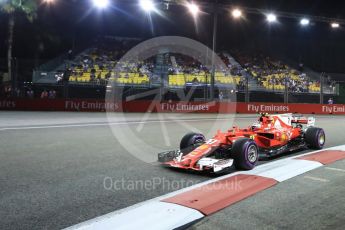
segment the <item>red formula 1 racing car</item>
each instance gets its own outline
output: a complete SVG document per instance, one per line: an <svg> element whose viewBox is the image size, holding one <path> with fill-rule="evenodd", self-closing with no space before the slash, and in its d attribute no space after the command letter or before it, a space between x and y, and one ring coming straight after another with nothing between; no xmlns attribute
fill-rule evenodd
<svg viewBox="0 0 345 230"><path fill-rule="evenodd" d="M314 127L315 122L315 118L311 117L307 118L299 115L289 114L273 115L261 114L259 120L250 127L243 129L236 127L224 133L220 131L211 139L206 140L204 135L196 133L189 133L184 136L180 143L180 150L164 152L158 154L158 161L167 166L189 170L200 171L208 171L216 173L223 172L234 164L235 168L241 170L249 170L255 167L259 159L272 157L287 152L305 148L319 149L323 148L325 141L325 133L323 129Z"/></svg>

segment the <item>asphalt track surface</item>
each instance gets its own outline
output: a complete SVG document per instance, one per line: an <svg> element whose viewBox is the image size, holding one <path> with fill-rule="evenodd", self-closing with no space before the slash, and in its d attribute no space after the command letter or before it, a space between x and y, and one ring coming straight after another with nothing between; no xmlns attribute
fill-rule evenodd
<svg viewBox="0 0 345 230"><path fill-rule="evenodd" d="M210 179L210 175L187 173L163 168L153 162L157 153L148 151L163 151L178 147L180 139L189 130L204 132L209 139L218 127L223 131L235 125L245 127L254 122L257 116L249 115L181 114L112 114L108 119L105 113L24 112L0 112L0 229L61 229L104 214ZM305 218L302 214L311 208L316 215L337 216L333 207L345 207L344 199L339 197L345 192L344 173L333 177L330 169L329 174L323 176L331 183L322 183L323 187L302 186L316 181L305 181L303 176L288 181L233 206L238 209L229 208L204 220L193 227L197 229L222 228L228 226L232 228L249 229L251 223L254 227L283 228L292 222L304 224L307 219L321 223L320 218ZM327 137L326 148L344 144L344 135L345 125L343 116L317 116L317 126L325 129ZM308 201L289 198L283 201L288 194L298 195L298 193L310 193L309 199L319 204L318 208L310 205L301 211L301 205ZM280 220L281 225L273 225L272 218ZM260 196L269 201L269 205L261 201ZM275 202L269 198L270 194L278 200ZM300 210L301 215L296 215L296 210ZM293 153L287 156L295 155L300 153ZM252 203L248 203L251 199L255 199ZM340 212L344 217L344 209ZM261 215L261 208L265 211ZM340 168L345 169L343 164Z"/></svg>

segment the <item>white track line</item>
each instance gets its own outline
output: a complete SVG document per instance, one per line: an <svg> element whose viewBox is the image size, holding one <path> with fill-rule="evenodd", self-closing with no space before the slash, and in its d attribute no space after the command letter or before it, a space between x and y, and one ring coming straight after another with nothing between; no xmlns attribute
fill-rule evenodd
<svg viewBox="0 0 345 230"><path fill-rule="evenodd" d="M304 178L316 181L321 182L329 182L329 180L317 177L308 176L304 176Z"/></svg>
<svg viewBox="0 0 345 230"><path fill-rule="evenodd" d="M334 171L341 172L345 173L345 170L343 169L336 168L332 167L325 167L325 169Z"/></svg>
<svg viewBox="0 0 345 230"><path fill-rule="evenodd" d="M85 127L87 127L106 126L121 125L131 125L140 124L161 123L182 122L197 122L210 121L229 120L229 118L221 118L217 119L187 119L157 120L147 121L143 121L115 122L95 123L76 124L64 125L54 125L38 126L18 127L10 127L0 128L0 131L15 130L21 130L40 129L61 128ZM248 119L246 118L235 118L238 119Z"/></svg>

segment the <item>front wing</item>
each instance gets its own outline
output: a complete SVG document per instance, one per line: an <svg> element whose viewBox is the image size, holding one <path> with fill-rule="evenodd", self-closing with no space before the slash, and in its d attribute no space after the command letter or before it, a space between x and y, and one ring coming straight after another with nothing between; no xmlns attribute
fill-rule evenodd
<svg viewBox="0 0 345 230"><path fill-rule="evenodd" d="M182 153L178 150L173 150L175 151L171 151L163 152L158 154L158 161L164 165L170 167L196 171L210 171L216 173L218 173L232 166L234 160L229 158L230 159L217 159L209 157L203 157L197 161L198 162L194 165L185 165L183 161L182 160Z"/></svg>

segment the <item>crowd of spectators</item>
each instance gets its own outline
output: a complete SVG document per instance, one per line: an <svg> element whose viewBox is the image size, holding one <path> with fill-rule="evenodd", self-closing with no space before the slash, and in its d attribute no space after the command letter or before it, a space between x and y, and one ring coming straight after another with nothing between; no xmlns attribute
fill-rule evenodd
<svg viewBox="0 0 345 230"><path fill-rule="evenodd" d="M143 61L133 62L124 61L120 58L129 47L125 47L121 45L112 47L108 45L107 47L102 46L88 50L88 51L74 58L66 69L62 71L58 71L55 76L57 83L62 84L65 82L84 83L91 83L99 85L106 85L110 79L123 83L147 83L155 79L154 70L162 67L157 64L157 55ZM173 53L167 53L163 55L163 60L162 64L164 69L167 68L167 75L188 75L188 77L184 77L183 81L177 80L178 84L182 86L188 82L197 83L205 83L210 80L210 68L199 62L200 58L193 58L185 55ZM241 71L238 67L232 66L227 57L223 55L221 57L226 66L217 66L216 83L226 84L233 83L239 84L237 88L244 88L241 79ZM231 78L236 76L236 79L225 80L221 77Z"/></svg>
<svg viewBox="0 0 345 230"><path fill-rule="evenodd" d="M260 54L246 53L235 51L234 53L236 58L241 64L245 70L253 76L256 80L258 85L267 89L273 89L280 90L287 86L290 92L301 92L320 91L320 82L310 78L304 73L296 69L290 67L286 64L280 61L264 55L261 52Z"/></svg>
<svg viewBox="0 0 345 230"><path fill-rule="evenodd" d="M44 89L43 91L39 92L36 93L33 88L29 87L16 87L13 91L11 85L6 85L3 87L3 91L0 95L1 97L8 98L27 98L31 99L35 98L48 99L53 99L57 98L57 93L55 89L48 89L50 90Z"/></svg>
<svg viewBox="0 0 345 230"><path fill-rule="evenodd" d="M169 58L166 64L168 65L169 74L177 74L181 73L188 74L196 74L205 73L209 74L211 72L211 68L210 66L208 67L200 62L201 58L202 57L197 57L195 58L188 56L180 54L174 53L169 53L168 56L170 57L174 57L176 61L175 66ZM242 74L242 68L231 63L228 57L222 53L220 53L219 56L224 64L225 66L222 65L216 66L216 71L224 73L224 75L229 76L241 76Z"/></svg>
<svg viewBox="0 0 345 230"><path fill-rule="evenodd" d="M211 69L199 61L201 57L195 58L180 54L174 53L168 53L164 54L163 63L157 63L157 57L152 57L144 61L131 61L131 62L120 60L123 56L134 44L122 41L117 41L112 43L104 43L100 46L89 50L81 55L77 56L71 61L69 66L64 70L56 73L56 81L59 83L69 82L84 83L91 83L99 85L106 85L110 79L126 84L135 84L146 83L155 78L154 71L159 69L163 64L167 71L170 86L182 86L187 83L209 83ZM234 64L226 54L222 53L218 55L226 66L216 66L216 78L215 80L217 84L235 84L238 90L245 90L248 80L248 76L256 82L258 88L262 88L266 90L284 90L287 85L290 92L320 92L320 82L312 79L303 72L303 64L297 69L292 68L279 60L274 59L261 53L248 53L235 51L230 53L232 53L238 63ZM327 83L330 88L334 90L335 86L331 79L327 79ZM175 78L170 81L170 77ZM144 76L143 80L139 79Z"/></svg>
<svg viewBox="0 0 345 230"><path fill-rule="evenodd" d="M132 74L136 74L140 77L147 76L148 78L153 71L154 65L154 60L150 58L144 61L123 61L121 58L127 50L134 44L122 41L114 41L112 42L103 44L87 51L70 62L70 66L66 67L66 69L57 73L56 78L57 82L62 82L66 81L73 82L88 82L98 84L107 84L110 78L116 79L121 78L132 78ZM125 73L122 76L121 73Z"/></svg>
<svg viewBox="0 0 345 230"><path fill-rule="evenodd" d="M169 86L176 86L180 87L186 84L207 84L211 83L211 76L212 70L211 63L207 63L208 66L201 62L203 57L192 57L185 55L174 53L167 53L165 60L168 67ZM215 68L215 84L237 85L235 86L239 89L242 89L244 78L242 76L242 72L240 66L237 66L230 62L229 58L221 53L220 56L223 62L219 64L216 63Z"/></svg>
<svg viewBox="0 0 345 230"><path fill-rule="evenodd" d="M17 98L25 96L23 94L23 91L19 88L14 88L14 90L13 90L11 85L5 85L3 89L3 93L2 93L5 98L8 98L17 97Z"/></svg>
<svg viewBox="0 0 345 230"><path fill-rule="evenodd" d="M170 54L166 54L166 63L165 63L168 67L168 74L170 75L183 73L184 74L192 74L209 73L209 69L199 61L197 60L201 60L199 58L195 58L180 54L174 53L168 53ZM171 57L172 59L172 56L175 60L175 63L172 63Z"/></svg>
<svg viewBox="0 0 345 230"><path fill-rule="evenodd" d="M43 99L55 99L56 97L56 91L54 89L50 90L48 90L44 89L41 93L40 98Z"/></svg>

